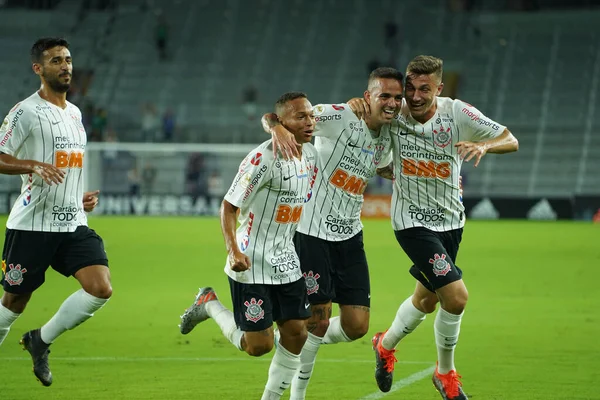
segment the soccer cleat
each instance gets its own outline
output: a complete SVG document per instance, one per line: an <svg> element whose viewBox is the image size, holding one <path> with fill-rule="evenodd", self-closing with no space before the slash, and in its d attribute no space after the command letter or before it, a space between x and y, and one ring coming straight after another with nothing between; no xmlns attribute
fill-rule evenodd
<svg viewBox="0 0 600 400"><path fill-rule="evenodd" d="M45 386L50 386L52 383L52 374L49 368L48 359L48 355L50 352L49 345L42 341L39 328L28 332L23 335L20 343L23 347L23 349L28 351L32 357L33 365L33 371L37 379Z"/></svg>
<svg viewBox="0 0 600 400"><path fill-rule="evenodd" d="M193 304L187 308L183 315L181 315L181 322L179 326L181 334L187 334L193 330L196 325L210 318L206 309L206 302L218 300L215 291L210 287L206 287L204 288L200 288Z"/></svg>
<svg viewBox="0 0 600 400"><path fill-rule="evenodd" d="M436 366L432 379L433 383L435 387L441 395L444 400L468 400L468 397L464 393L462 389L462 384L459 379L461 376L457 374L455 370L451 370L448 374L440 374Z"/></svg>
<svg viewBox="0 0 600 400"><path fill-rule="evenodd" d="M393 380L393 375L395 364L397 360L394 354L396 350L388 350L382 347L381 342L385 333L386 332L377 332L372 340L373 348L375 352L376 358L375 378L379 389L383 392L390 392Z"/></svg>

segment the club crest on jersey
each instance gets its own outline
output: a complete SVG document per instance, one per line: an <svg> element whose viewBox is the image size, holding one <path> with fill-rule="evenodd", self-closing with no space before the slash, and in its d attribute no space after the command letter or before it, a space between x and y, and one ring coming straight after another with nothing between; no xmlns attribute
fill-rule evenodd
<svg viewBox="0 0 600 400"><path fill-rule="evenodd" d="M244 304L247 308L245 312L245 316L247 320L255 323L264 318L265 313L262 307L263 301L262 299L256 300L255 298L251 298L250 302L246 301L245 300Z"/></svg>
<svg viewBox="0 0 600 400"><path fill-rule="evenodd" d="M381 161L382 155L385 148L385 146L383 145L376 145L375 148L374 156L373 161L375 165L379 165Z"/></svg>
<svg viewBox="0 0 600 400"><path fill-rule="evenodd" d="M70 115L75 124L80 132L85 132L85 129L80 118L73 114Z"/></svg>
<svg viewBox="0 0 600 400"><path fill-rule="evenodd" d="M251 164L255 166L261 165L260 164L262 160L262 153L256 153L252 158L250 161Z"/></svg>
<svg viewBox="0 0 600 400"><path fill-rule="evenodd" d="M451 141L452 136L451 135L451 126L446 129L440 126L439 132L438 130L433 130L434 136L434 143L439 147L443 148L447 146Z"/></svg>
<svg viewBox="0 0 600 400"><path fill-rule="evenodd" d="M317 273L315 274L314 275L312 270L307 273L303 273L303 277L305 278L306 290L307 288L307 294L310 295L318 292L319 286L318 280L321 276Z"/></svg>
<svg viewBox="0 0 600 400"><path fill-rule="evenodd" d="M436 276L446 276L451 270L450 264L446 260L446 254L440 255L436 253L433 259L429 259L429 263L433 265L433 271Z"/></svg>
<svg viewBox="0 0 600 400"><path fill-rule="evenodd" d="M7 283L12 286L20 285L23 281L23 276L27 271L28 269L22 268L20 264L15 265L11 264L8 265L8 270L6 270L6 266L4 260L2 267L5 275L4 278Z"/></svg>

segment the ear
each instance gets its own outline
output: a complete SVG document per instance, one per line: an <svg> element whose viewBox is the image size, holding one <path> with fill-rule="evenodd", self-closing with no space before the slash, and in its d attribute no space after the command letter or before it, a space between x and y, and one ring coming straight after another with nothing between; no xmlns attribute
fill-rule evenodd
<svg viewBox="0 0 600 400"><path fill-rule="evenodd" d="M443 90L444 84L442 83L441 82L439 86L438 84L436 96L439 96Z"/></svg>
<svg viewBox="0 0 600 400"><path fill-rule="evenodd" d="M42 73L42 65L38 63L33 63L32 65L32 69L36 75L40 76Z"/></svg>
<svg viewBox="0 0 600 400"><path fill-rule="evenodd" d="M371 94L368 90L365 90L363 96L366 102L370 104Z"/></svg>

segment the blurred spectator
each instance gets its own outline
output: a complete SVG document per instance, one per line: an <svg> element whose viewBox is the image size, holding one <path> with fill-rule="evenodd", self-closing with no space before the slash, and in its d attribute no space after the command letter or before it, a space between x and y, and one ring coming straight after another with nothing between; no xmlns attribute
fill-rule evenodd
<svg viewBox="0 0 600 400"><path fill-rule="evenodd" d="M215 198L220 200L224 196L225 192L225 188L221 177L218 171L213 170L208 180L207 190L210 198Z"/></svg>
<svg viewBox="0 0 600 400"><path fill-rule="evenodd" d="M94 113L91 123L92 135L93 138L100 138L96 141L102 141L107 124L108 120L107 117L107 113L105 109L101 108L97 108Z"/></svg>
<svg viewBox="0 0 600 400"><path fill-rule="evenodd" d="M142 187L144 194L153 194L153 186L155 182L157 174L157 170L150 162L146 162L146 163L142 171Z"/></svg>
<svg viewBox="0 0 600 400"><path fill-rule="evenodd" d="M129 187L129 194L132 196L138 196L140 193L140 176L137 164L137 161L134 161L133 167L129 170L127 175Z"/></svg>
<svg viewBox="0 0 600 400"><path fill-rule="evenodd" d="M204 159L202 154L192 154L189 159L185 177L186 193L192 196L194 200L198 197L206 194L205 181L203 174Z"/></svg>
<svg viewBox="0 0 600 400"><path fill-rule="evenodd" d="M142 141L151 142L155 140L157 132L158 132L160 123L158 113L155 106L151 103L145 103L142 107L141 121L142 135Z"/></svg>
<svg viewBox="0 0 600 400"><path fill-rule="evenodd" d="M386 50L386 59L389 66L394 67L398 56L399 42L400 41L398 24L394 21L390 21L385 24L384 31L384 43Z"/></svg>
<svg viewBox="0 0 600 400"><path fill-rule="evenodd" d="M168 31L168 27L165 15L163 11L159 11L157 17L157 23L155 35L156 42L156 46L158 51L159 58L162 62L167 59L167 49Z"/></svg>
<svg viewBox="0 0 600 400"><path fill-rule="evenodd" d="M176 127L175 113L169 107L163 116L163 137L164 141L168 142L172 141L175 133Z"/></svg>
<svg viewBox="0 0 600 400"><path fill-rule="evenodd" d="M254 121L257 117L257 109L258 91L254 86L250 85L243 90L242 95L242 107L248 121Z"/></svg>
<svg viewBox="0 0 600 400"><path fill-rule="evenodd" d="M118 155L118 151L116 147L118 140L116 133L113 128L108 128L106 132L105 139L104 141L107 143L114 143L114 147L115 148L108 148L103 151L103 155L105 166L105 168L111 168L115 162Z"/></svg>

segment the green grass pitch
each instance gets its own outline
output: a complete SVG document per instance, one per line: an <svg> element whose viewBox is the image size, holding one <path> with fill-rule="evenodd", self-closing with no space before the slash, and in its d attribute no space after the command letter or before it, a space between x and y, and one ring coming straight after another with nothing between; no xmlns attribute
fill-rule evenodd
<svg viewBox="0 0 600 400"><path fill-rule="evenodd" d="M51 364L55 383L46 389L35 381L27 355L17 343L22 332L41 326L54 313L64 299L78 287L75 279L66 279L49 270L46 284L35 293L25 313L15 324L0 349L0 363L3 373L1 399L200 399L260 399L271 355L255 360L233 348L210 319L187 336L178 334L179 315L192 301L199 286L213 285L224 304L231 306L227 281L222 271L226 254L216 218L166 218L92 217L89 224L103 236L110 259L114 293L113 298L94 318L59 338L52 347ZM468 221L458 258L470 295L455 359L467 394L474 400L600 399L597 386L600 381L600 225L566 222ZM374 362L370 342L372 334L389 326L401 301L411 293L415 283L408 273L409 261L396 243L388 221L365 221L365 243L371 270L372 292L371 328L368 335L353 343L321 347L307 399L352 399L377 398L415 400L439 399L427 372L436 359L431 316L399 346L395 382L403 383L401 389L380 397L373 378Z"/></svg>

